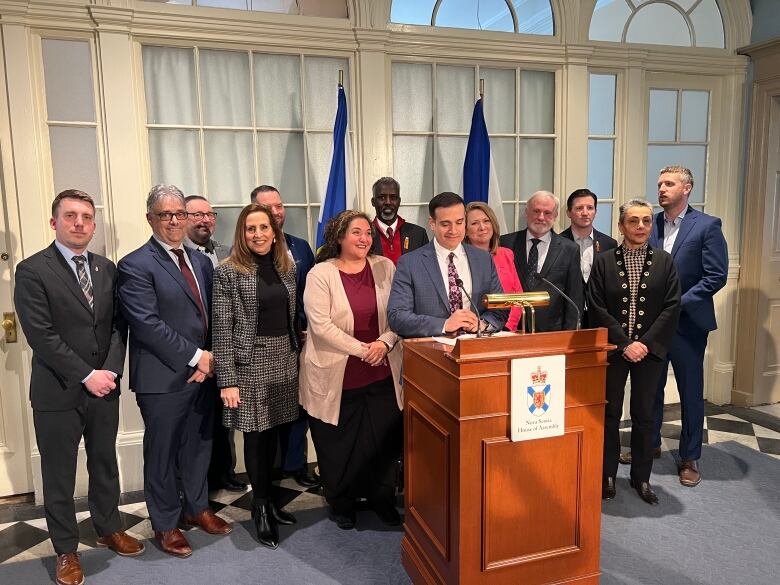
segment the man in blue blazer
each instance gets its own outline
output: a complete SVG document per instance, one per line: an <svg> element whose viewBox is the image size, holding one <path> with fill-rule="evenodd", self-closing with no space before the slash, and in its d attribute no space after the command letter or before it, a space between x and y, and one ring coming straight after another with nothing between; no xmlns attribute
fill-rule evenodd
<svg viewBox="0 0 780 585"><path fill-rule="evenodd" d="M209 320L213 267L209 258L183 246L187 216L183 194L172 185L157 185L148 193L146 218L154 233L148 242L122 259L118 266L118 289L121 309L130 328L130 387L134 391L144 422L144 493L155 537L163 551L174 556L185 557L192 553L192 548L178 528L180 521L186 526L197 526L212 534L228 534L233 528L208 507L207 473L210 461L213 424L213 385L204 384L214 371L209 344Z"/></svg>
<svg viewBox="0 0 780 585"><path fill-rule="evenodd" d="M660 455L661 439L660 431L663 419L664 391L669 360L671 361L680 396L682 411L682 428L680 437L678 473L681 484L690 487L697 486L701 479L697 462L701 455L704 417L704 385L703 362L709 332L717 328L713 299L714 294L726 284L728 268L727 244L722 232L720 219L701 212L689 206L688 199L694 183L691 170L680 166L669 166L661 169L658 184L658 200L664 211L655 215L650 245L664 249L672 255L677 269L682 291L680 318L658 386L655 404L655 441L656 455Z"/></svg>
<svg viewBox="0 0 780 585"><path fill-rule="evenodd" d="M292 477L301 487L308 488L319 486L319 480L309 472L306 463L306 435L308 427L308 417L304 409L300 406L298 418L280 432L281 457L283 472L286 476ZM314 255L310 246L306 240L284 232L284 234L289 251L293 258L296 268L296 308L301 331L306 331L307 323L303 301L307 275L314 264ZM262 185L253 189L249 201L268 206L278 225L283 229L286 215L284 205L279 192L273 185Z"/></svg>
<svg viewBox="0 0 780 585"><path fill-rule="evenodd" d="M509 312L502 310L486 310L482 302L482 296L487 293L499 293L503 290L490 254L462 242L465 236L466 224L465 206L462 198L455 193L445 192L435 196L429 203L429 226L434 236L434 241L400 257L391 289L388 305L389 326L399 335L406 338L434 336L462 331L474 333L478 330L490 332L502 330ZM473 311L464 291L468 292L478 308L479 316Z"/></svg>

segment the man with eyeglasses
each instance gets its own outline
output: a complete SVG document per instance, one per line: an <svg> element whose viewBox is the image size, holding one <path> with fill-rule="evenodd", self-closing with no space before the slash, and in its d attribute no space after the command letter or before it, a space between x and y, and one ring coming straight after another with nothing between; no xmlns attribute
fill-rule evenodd
<svg viewBox="0 0 780 585"><path fill-rule="evenodd" d="M552 228L558 216L559 202L553 193L546 191L537 191L528 199L525 210L527 229L501 236L500 245L513 249L516 268L525 292L548 291L550 296L550 306L536 310L536 328L538 332L556 331L576 328L578 315L577 310L554 288L544 281L549 281L569 297L576 304L581 316L584 305L584 288L582 274L580 270L580 248L574 242L554 233Z"/></svg>
<svg viewBox="0 0 780 585"><path fill-rule="evenodd" d="M207 256L215 268L219 262L229 256L230 248L212 238L216 228L217 214L205 197L198 195L185 196L185 207L188 214L184 244L189 248L197 250ZM222 409L223 405L218 392L214 386L214 406L215 410L213 439L211 460L208 475L209 490L222 489L233 492L243 492L248 485L235 477L233 453L234 451L231 431L222 424Z"/></svg>
<svg viewBox="0 0 780 585"><path fill-rule="evenodd" d="M232 526L209 509L207 476L211 454L214 408L214 387L206 382L213 374L209 327L213 270L212 263L203 255L183 246L188 216L183 195L177 187L170 185L157 185L148 193L146 218L154 233L149 241L123 258L118 264L120 305L130 330L130 387L135 393L145 426L143 447L145 498L155 536L163 552L178 557L191 556L192 548L177 526L196 526L211 534L226 534L232 531Z"/></svg>

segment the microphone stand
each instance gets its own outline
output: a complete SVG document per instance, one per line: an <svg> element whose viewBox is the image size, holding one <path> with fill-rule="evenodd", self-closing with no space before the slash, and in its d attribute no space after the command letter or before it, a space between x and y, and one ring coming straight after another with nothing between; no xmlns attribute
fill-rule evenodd
<svg viewBox="0 0 780 585"><path fill-rule="evenodd" d="M455 280L456 284L466 296L474 311L478 318L476 336L477 338L481 338L482 334L480 328L480 317L478 309L474 303L471 297L464 287L463 282L460 278Z"/></svg>
<svg viewBox="0 0 780 585"><path fill-rule="evenodd" d="M576 326L576 330L581 330L581 312L579 308L574 301L559 288L549 280L542 276L538 273L536 273L535 276L550 286L562 296L569 303L573 306L576 312L577 316Z"/></svg>

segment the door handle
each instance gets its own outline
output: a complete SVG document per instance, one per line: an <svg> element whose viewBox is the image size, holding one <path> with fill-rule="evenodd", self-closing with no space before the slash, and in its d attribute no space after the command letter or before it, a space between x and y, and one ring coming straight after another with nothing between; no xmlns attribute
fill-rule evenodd
<svg viewBox="0 0 780 585"><path fill-rule="evenodd" d="M17 343L17 323L15 313L11 312L4 312L3 317L2 326L5 331L5 339L6 343Z"/></svg>

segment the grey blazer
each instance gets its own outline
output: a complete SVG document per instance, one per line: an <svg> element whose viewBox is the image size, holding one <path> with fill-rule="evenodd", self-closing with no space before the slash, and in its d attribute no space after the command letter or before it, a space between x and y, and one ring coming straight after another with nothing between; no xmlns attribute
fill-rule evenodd
<svg viewBox="0 0 780 585"><path fill-rule="evenodd" d="M212 302L213 307L212 322L212 344L215 363L215 371L219 388L239 386L236 366L250 363L252 350L257 333L258 312L256 267L249 273L240 273L230 261L219 265L214 273L214 278ZM287 289L291 344L296 350L300 350L300 342L297 329L296 308L296 286L295 269L285 273L280 273L279 277Z"/></svg>

